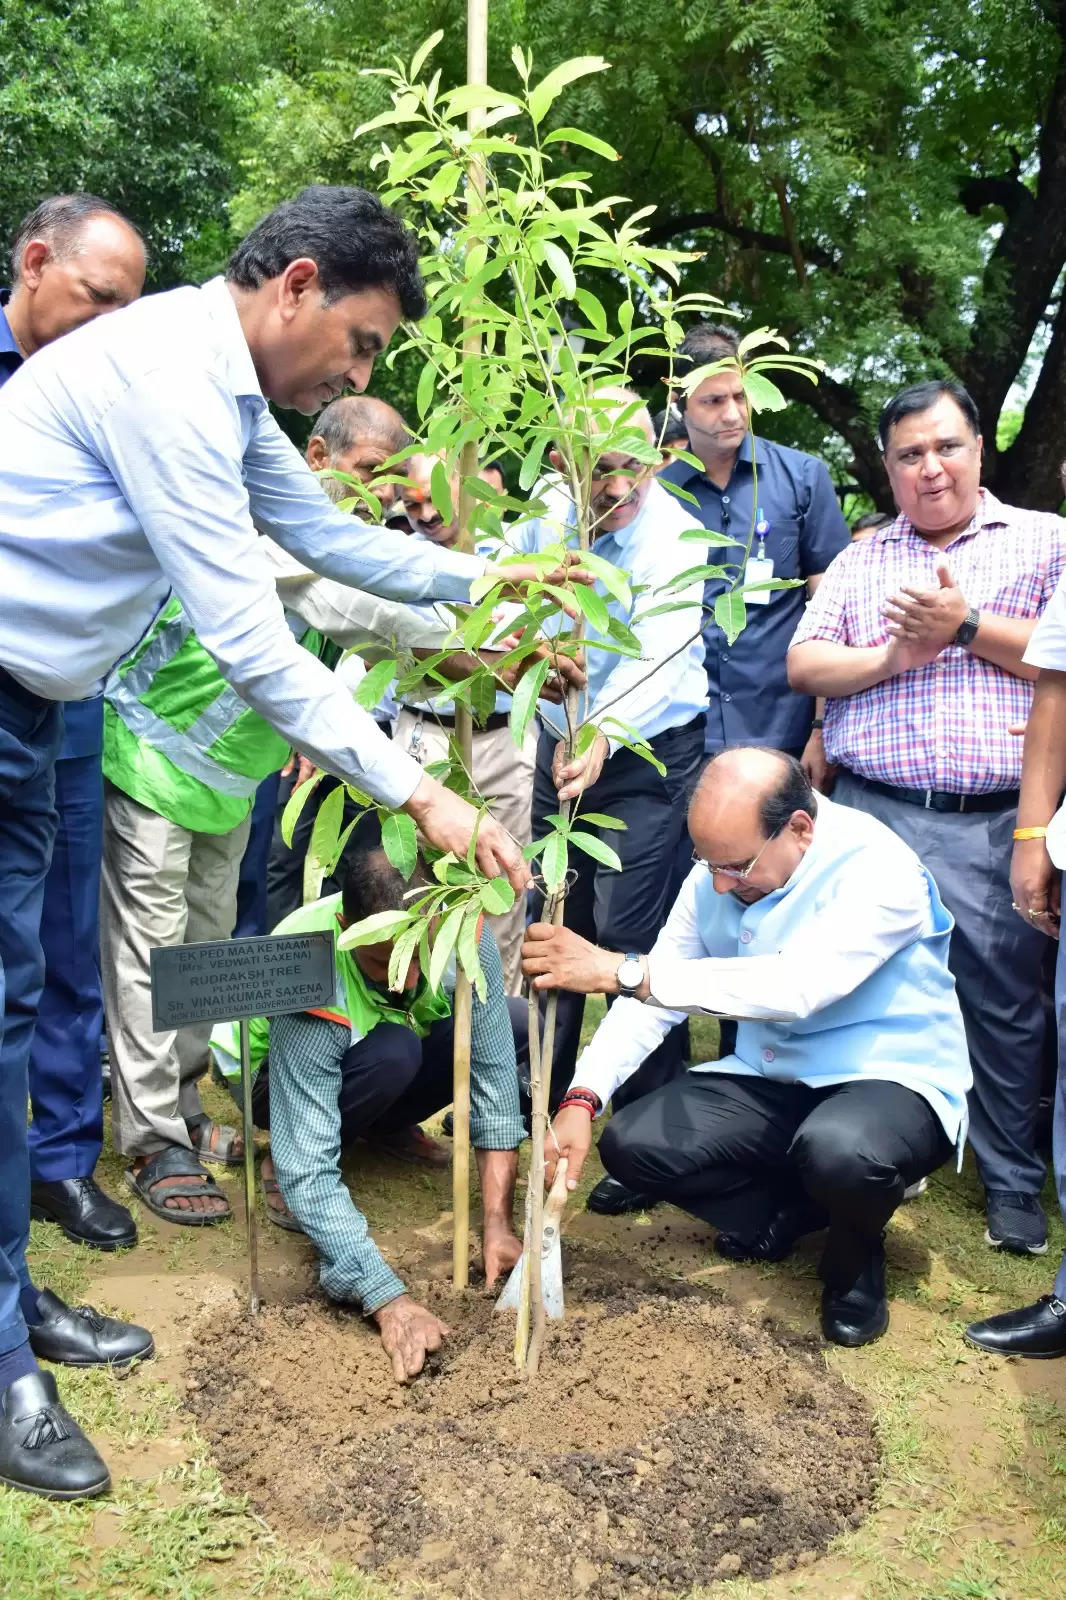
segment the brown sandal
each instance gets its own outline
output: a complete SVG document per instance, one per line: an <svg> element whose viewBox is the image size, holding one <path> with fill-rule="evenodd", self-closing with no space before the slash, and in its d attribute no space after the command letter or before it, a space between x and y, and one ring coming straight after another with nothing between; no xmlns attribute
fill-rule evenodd
<svg viewBox="0 0 1066 1600"><path fill-rule="evenodd" d="M206 1113L200 1113L184 1120L194 1149L200 1161L213 1163L229 1167L240 1167L244 1164L243 1141L239 1130L228 1125L217 1123ZM239 1139L243 1144L238 1154L234 1148Z"/></svg>

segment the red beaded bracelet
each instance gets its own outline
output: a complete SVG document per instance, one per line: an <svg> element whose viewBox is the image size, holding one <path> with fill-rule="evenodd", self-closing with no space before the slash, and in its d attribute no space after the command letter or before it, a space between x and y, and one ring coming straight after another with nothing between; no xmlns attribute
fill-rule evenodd
<svg viewBox="0 0 1066 1600"><path fill-rule="evenodd" d="M587 1095L566 1095L558 1107L559 1112L569 1106L576 1106L587 1111L593 1120L597 1116L599 1109L598 1103L591 1094Z"/></svg>

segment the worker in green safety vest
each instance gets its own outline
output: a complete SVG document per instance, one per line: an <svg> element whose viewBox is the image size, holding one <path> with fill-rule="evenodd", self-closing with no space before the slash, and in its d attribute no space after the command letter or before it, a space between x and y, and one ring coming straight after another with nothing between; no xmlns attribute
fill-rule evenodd
<svg viewBox="0 0 1066 1600"><path fill-rule="evenodd" d="M257 1126L269 1128L276 1181L266 1197L270 1220L306 1233L318 1250L321 1287L333 1301L354 1304L377 1325L399 1381L413 1376L449 1331L434 1313L413 1300L378 1248L340 1173L340 1150L358 1138L375 1143L442 1110L452 1099L452 999L455 967L431 990L415 953L395 992L388 987L391 941L336 950L337 999L328 1008L252 1021L253 1116ZM526 1002L506 997L499 954L492 935L482 927L478 941L486 992L484 1004L474 995L471 1012L471 1133L482 1191L482 1248L487 1283L492 1284L515 1264L522 1248L511 1226L518 1148L525 1132L520 1112L516 1057L527 1057ZM346 854L342 892L303 907L279 923L276 934L339 931L377 913L402 909L411 886L389 862L378 840L360 837ZM224 1025L211 1035L215 1058L237 1095L241 1094L237 1025Z"/></svg>
<svg viewBox="0 0 1066 1600"><path fill-rule="evenodd" d="M111 1058L114 1140L128 1163L126 1182L153 1213L172 1222L200 1226L225 1220L230 1206L203 1163L238 1164L243 1158L239 1134L204 1115L196 1082L207 1066L207 1026L157 1034L151 1022L149 954L152 947L228 937L233 926L237 878L257 785L290 757L288 744L227 685L174 597L136 649L115 669L106 687L103 762L106 794L101 909L101 950ZM308 572L271 541L263 540L291 630L304 647L333 665L344 649L370 645L389 650L440 649L446 626L398 602L385 601ZM409 437L397 412L380 402L352 396L333 403L362 417L346 448L321 461L318 434L308 448L317 464L367 479L367 428L388 447L381 461L405 447Z"/></svg>

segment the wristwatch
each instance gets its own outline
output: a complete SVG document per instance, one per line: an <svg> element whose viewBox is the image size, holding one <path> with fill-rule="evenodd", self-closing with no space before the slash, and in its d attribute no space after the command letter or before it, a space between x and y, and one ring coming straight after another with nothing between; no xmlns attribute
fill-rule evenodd
<svg viewBox="0 0 1066 1600"><path fill-rule="evenodd" d="M644 964L643 957L637 953L626 954L616 970L616 975L620 990L623 995L634 995L644 981Z"/></svg>
<svg viewBox="0 0 1066 1600"><path fill-rule="evenodd" d="M981 616L977 608L971 607L968 611L966 617L959 627L953 638L952 643L963 646L971 644L977 633Z"/></svg>

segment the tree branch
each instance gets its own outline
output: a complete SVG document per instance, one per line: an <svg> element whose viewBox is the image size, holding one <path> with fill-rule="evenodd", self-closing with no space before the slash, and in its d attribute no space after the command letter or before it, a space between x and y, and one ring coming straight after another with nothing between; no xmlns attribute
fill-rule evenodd
<svg viewBox="0 0 1066 1600"><path fill-rule="evenodd" d="M795 262L797 249L805 262L834 272L839 270L839 263L834 253L811 241L804 241L748 226L731 213L724 190L721 167L711 144L696 129L693 114L687 113L675 117L675 122L715 175L717 204L711 209L684 213L653 224L644 237L651 244L666 242L680 234L701 229L708 229L726 234L745 246L763 249L770 253L787 256Z"/></svg>
<svg viewBox="0 0 1066 1600"><path fill-rule="evenodd" d="M1066 411L1066 300L1065 296L1059 307L1052 334L1036 385L1026 407L1022 427L1010 448L997 458L993 450L986 478L996 494L1013 504L1045 510L1057 510L1063 499L1060 465L1066 452L1066 437L1063 432L1062 418Z"/></svg>

